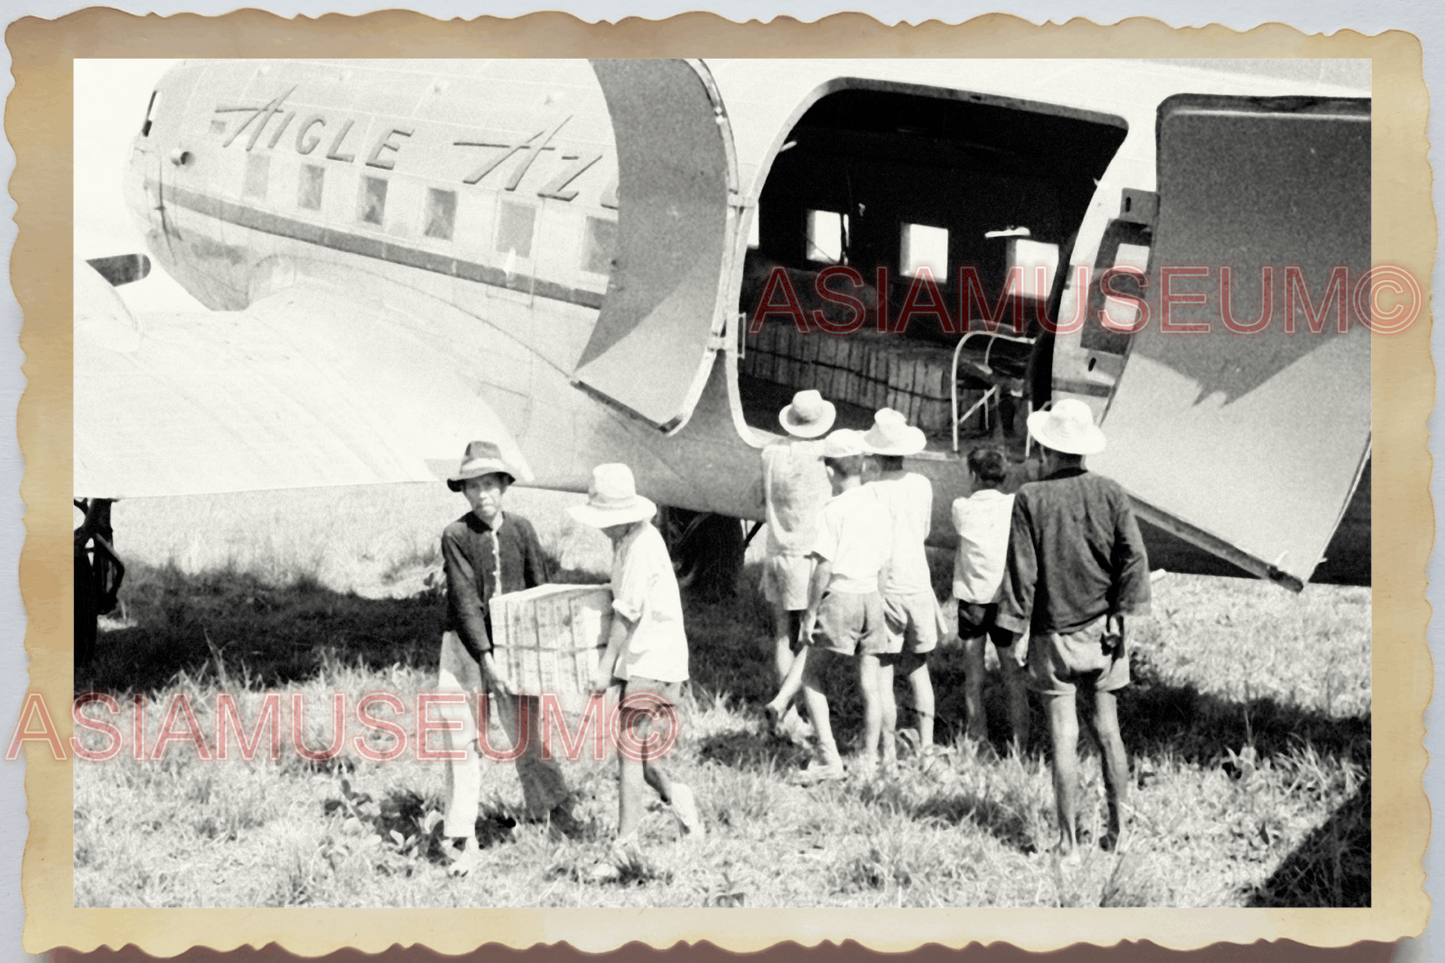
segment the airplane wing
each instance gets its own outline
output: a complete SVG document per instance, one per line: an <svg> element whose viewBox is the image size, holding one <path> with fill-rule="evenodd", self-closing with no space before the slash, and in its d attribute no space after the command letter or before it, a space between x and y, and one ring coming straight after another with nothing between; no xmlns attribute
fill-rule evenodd
<svg viewBox="0 0 1445 963"><path fill-rule="evenodd" d="M119 297L91 267L77 261L75 276L74 486L76 495L117 498L300 487L437 480L437 468L454 462L470 438L499 438L516 465L526 468L521 453L481 394L481 382L457 356L463 346L436 342L395 300L362 299L346 288L308 279L257 301L244 311L132 317ZM426 298L418 293L412 311L425 313Z"/></svg>

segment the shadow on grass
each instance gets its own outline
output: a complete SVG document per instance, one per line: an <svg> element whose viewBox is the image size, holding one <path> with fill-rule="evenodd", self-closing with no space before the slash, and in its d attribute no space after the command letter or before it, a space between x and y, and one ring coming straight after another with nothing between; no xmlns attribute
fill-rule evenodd
<svg viewBox="0 0 1445 963"><path fill-rule="evenodd" d="M397 664L417 667L435 664L444 606L440 599L375 600L337 593L304 576L283 587L268 585L253 576L225 570L189 576L172 567L156 569L132 566L122 596L127 627L100 633L92 663L76 670L76 688L103 691L154 691L166 687L182 670L194 678L209 674L239 687L266 688L305 681L319 673L328 652L345 663L381 668Z"/></svg>
<svg viewBox="0 0 1445 963"><path fill-rule="evenodd" d="M1181 686L1164 682L1149 661L1136 657L1131 668L1133 683L1119 698L1120 725L1128 752L1150 755L1165 751L1187 762L1210 766L1233 751L1252 745L1260 758L1281 756L1309 745L1321 756L1348 761L1369 771L1371 730L1369 717L1333 717L1316 711L1283 704L1267 697L1238 702L1202 692L1192 685Z"/></svg>
<svg viewBox="0 0 1445 963"><path fill-rule="evenodd" d="M934 819L950 826L971 824L988 833L1001 843L1025 853L1036 851L1037 843L1021 813L995 799L982 798L970 792L960 793L938 793L906 808L910 818Z"/></svg>
<svg viewBox="0 0 1445 963"><path fill-rule="evenodd" d="M1333 814L1327 822L1309 834L1268 879L1248 894L1248 907L1371 907L1371 783L1367 779L1348 801Z"/></svg>
<svg viewBox="0 0 1445 963"><path fill-rule="evenodd" d="M711 761L736 770L759 772L781 771L801 767L808 757L808 753L800 747L786 740L745 731L737 730L711 735L700 742L698 752L700 759Z"/></svg>
<svg viewBox="0 0 1445 963"><path fill-rule="evenodd" d="M266 689L302 683L317 675L330 660L375 670L397 666L425 670L435 669L445 617L445 601L439 592L408 599L370 599L328 589L306 575L278 587L251 575L225 570L190 575L170 566L160 568L132 565L121 593L125 627L99 633L92 663L75 670L76 691L151 692L166 688L182 670L193 678L210 676L232 688ZM553 567L555 582L597 582L596 575Z"/></svg>

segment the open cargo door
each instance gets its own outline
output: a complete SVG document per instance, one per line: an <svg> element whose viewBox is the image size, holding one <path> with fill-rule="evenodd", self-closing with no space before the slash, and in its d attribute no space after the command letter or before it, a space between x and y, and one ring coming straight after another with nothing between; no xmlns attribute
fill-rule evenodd
<svg viewBox="0 0 1445 963"><path fill-rule="evenodd" d="M1179 96L1167 99L1158 111L1158 213L1149 267L1151 320L1133 341L1103 423L1111 445L1089 463L1125 486L1134 495L1141 518L1258 574L1298 589L1319 564L1370 455L1370 333L1347 300L1370 266L1370 101ZM1159 292L1169 267L1193 267L1197 276L1172 278L1172 291L1203 294L1206 302L1172 306L1172 324L1207 324L1208 334L1162 330ZM1246 327L1261 317L1262 297L1272 297L1272 319L1257 333L1244 336L1226 328L1221 319L1220 272L1231 268L1233 319ZM1319 329L1312 331L1304 299L1286 280L1303 278ZM1345 283L1332 292L1342 303L1325 301L1340 265L1349 270ZM1269 292L1260 290L1264 266L1273 268ZM1293 299L1294 332L1287 330L1287 299ZM1347 331L1338 330L1338 307L1346 310Z"/></svg>
<svg viewBox="0 0 1445 963"><path fill-rule="evenodd" d="M729 131L701 65L681 60L593 61L593 66L609 107L618 154L619 252L596 328L574 372L573 382L668 432L684 424L704 385L714 353L712 335L720 314L719 288L728 254L728 199L733 177Z"/></svg>

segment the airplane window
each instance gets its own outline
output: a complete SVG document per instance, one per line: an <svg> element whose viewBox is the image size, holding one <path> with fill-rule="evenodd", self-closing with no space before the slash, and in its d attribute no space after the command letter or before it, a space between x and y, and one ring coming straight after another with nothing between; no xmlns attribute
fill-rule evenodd
<svg viewBox="0 0 1445 963"><path fill-rule="evenodd" d="M385 179L363 176L358 201L358 220L365 223L381 226L383 221L388 182Z"/></svg>
<svg viewBox="0 0 1445 963"><path fill-rule="evenodd" d="M847 215L829 211L809 210L807 223L808 259L815 262L832 264L843 261L843 240L849 226Z"/></svg>
<svg viewBox="0 0 1445 963"><path fill-rule="evenodd" d="M1028 297L1045 298L1049 295L1054 273L1057 267L1059 253L1058 244L1041 242L1022 237L1010 239L1010 266L1022 267L1022 281L1021 294ZM1045 267L1043 286L1039 286L1037 267Z"/></svg>
<svg viewBox="0 0 1445 963"><path fill-rule="evenodd" d="M515 252L516 256L528 259L531 255L531 245L536 211L531 206L503 201L500 204L495 239L495 249L501 253Z"/></svg>
<svg viewBox="0 0 1445 963"><path fill-rule="evenodd" d="M1148 269L1150 249L1144 245L1121 243L1116 253L1114 267L1134 267L1142 276ZM1140 312L1135 304L1110 299L1105 306L1111 321L1118 327L1131 327L1137 322ZM1111 286L1120 291L1127 292L1131 291L1138 295L1143 293L1136 282L1126 276L1115 281Z"/></svg>
<svg viewBox="0 0 1445 963"><path fill-rule="evenodd" d="M254 153L249 153L246 158L245 176L243 193L245 197L265 200L267 193L270 155Z"/></svg>
<svg viewBox="0 0 1445 963"><path fill-rule="evenodd" d="M321 210L324 181L324 168L318 165L302 164L300 170L297 204L300 208L315 210Z"/></svg>
<svg viewBox="0 0 1445 963"><path fill-rule="evenodd" d="M918 224L903 224L901 236L901 269L904 276L915 276L920 268L926 266L935 279L946 279L948 275L948 242L949 234L948 229Z"/></svg>
<svg viewBox="0 0 1445 963"><path fill-rule="evenodd" d="M427 192L423 219L425 236L446 240L453 239L457 199L456 192L429 188Z"/></svg>
<svg viewBox="0 0 1445 963"><path fill-rule="evenodd" d="M216 135L224 134L227 129L226 121L219 119L213 119L210 123L209 129L211 134Z"/></svg>
<svg viewBox="0 0 1445 963"><path fill-rule="evenodd" d="M617 252L617 223L612 220L594 217L588 217L584 236L582 258L582 269L590 273L610 275Z"/></svg>

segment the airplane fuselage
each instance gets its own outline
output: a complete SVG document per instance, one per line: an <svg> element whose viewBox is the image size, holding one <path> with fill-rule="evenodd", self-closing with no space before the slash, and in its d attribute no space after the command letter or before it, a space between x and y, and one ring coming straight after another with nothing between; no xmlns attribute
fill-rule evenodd
<svg viewBox="0 0 1445 963"><path fill-rule="evenodd" d="M211 309L239 312L304 280L396 307L413 333L447 354L528 459L536 486L584 492L593 464L620 460L631 464L644 491L662 503L760 520L758 451L777 436L748 415L738 364L748 345L738 301L759 195L795 121L830 88L825 83L782 111L778 129L744 129L750 102L725 103L708 72L697 67L724 130L730 121L726 185L699 182L698 191L725 194L720 262L697 282L714 313L689 322L704 351L680 364L667 353L666 326L645 327L675 293L662 288L631 318L607 318L607 306L641 296L640 242L621 243L620 230L644 203L618 154L638 148L626 114L638 90L582 61L406 62L223 61L185 64L162 79L126 171L127 198L154 255L183 286ZM1154 188L1152 121L1160 100L1175 90L1264 88L1256 78L1210 79L1186 70L1145 92L1127 77L1086 74L1090 88L1034 76L1026 69L917 64L877 87L917 92L926 78L948 78L947 98L1119 132L1098 155L1099 174L1047 215L1066 265L1091 265L1126 188L1145 198ZM961 451L940 444L908 463L935 485L933 540L951 543L950 503L969 489ZM1056 390L1078 391L1103 409L1119 370L1062 336L1051 363ZM640 385L677 379L688 399L674 418L638 416L645 403L615 386L630 376ZM1193 544L1153 531L1155 563L1194 570L1227 567ZM581 372L614 349L626 351L620 369L594 379ZM1068 315L1082 295L1061 279L1052 307ZM670 146L665 128L646 147L652 154L688 150L685 132ZM713 72L739 89L745 69L723 61ZM647 216L667 220L666 196L646 199ZM1078 103L1016 105L1046 95ZM859 63L856 72L884 74L884 67Z"/></svg>

